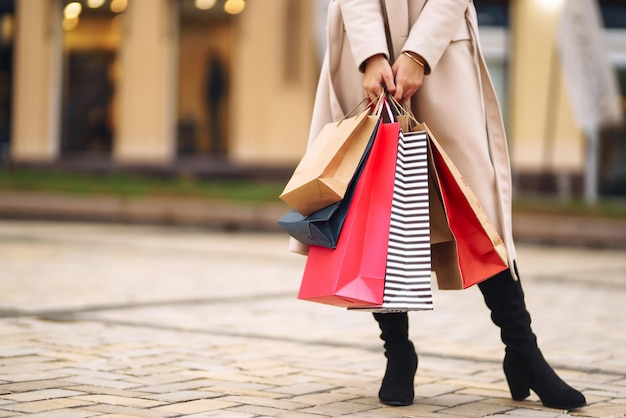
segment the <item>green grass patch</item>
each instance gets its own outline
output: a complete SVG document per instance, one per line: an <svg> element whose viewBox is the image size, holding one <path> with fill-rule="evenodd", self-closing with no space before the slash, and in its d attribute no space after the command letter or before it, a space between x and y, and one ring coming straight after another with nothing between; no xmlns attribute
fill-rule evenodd
<svg viewBox="0 0 626 418"><path fill-rule="evenodd" d="M514 199L513 206L513 211L538 212L549 214L603 218L626 219L626 199L622 198L600 198L596 204L589 204L581 197L576 197L568 199L559 199L551 197L523 196L519 196Z"/></svg>
<svg viewBox="0 0 626 418"><path fill-rule="evenodd" d="M223 180L201 179L183 176L166 178L144 175L114 173L110 174L81 174L40 170L12 170L0 172L0 189L9 190L39 191L85 195L101 195L105 194L130 197L153 196L178 196L248 202L268 202L279 201L278 196L284 188L284 183L265 181Z"/></svg>
<svg viewBox="0 0 626 418"><path fill-rule="evenodd" d="M170 177L161 177L145 175L116 173L102 174L70 173L57 171L21 169L17 170L0 171L0 190L17 190L75 194L76 195L113 195L129 197L156 196L178 196L225 200L246 203L264 203L279 202L278 196L282 191L285 184L277 181L229 180L201 179L186 176ZM512 206L515 211L534 212L578 216L626 219L626 199L601 199L596 205L589 205L580 197L563 200L547 196L525 196L517 195Z"/></svg>

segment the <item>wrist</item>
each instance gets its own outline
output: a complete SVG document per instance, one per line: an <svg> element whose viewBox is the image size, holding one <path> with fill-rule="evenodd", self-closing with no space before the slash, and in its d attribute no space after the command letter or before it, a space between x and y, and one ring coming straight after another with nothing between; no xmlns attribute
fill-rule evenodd
<svg viewBox="0 0 626 418"><path fill-rule="evenodd" d="M369 64L378 60L382 60L387 61L387 57L384 54L380 53L382 54L378 54L371 56L364 61L363 62L360 66L359 69L361 72L365 72L366 69Z"/></svg>
<svg viewBox="0 0 626 418"><path fill-rule="evenodd" d="M422 67L422 68L426 68L426 64L424 59L418 54L414 52L410 51L404 51L401 53L409 58L418 65Z"/></svg>

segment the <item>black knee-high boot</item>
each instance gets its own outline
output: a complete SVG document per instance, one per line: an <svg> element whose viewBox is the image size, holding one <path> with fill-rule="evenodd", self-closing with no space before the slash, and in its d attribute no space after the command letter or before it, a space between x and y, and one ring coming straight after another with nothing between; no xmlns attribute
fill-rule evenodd
<svg viewBox="0 0 626 418"><path fill-rule="evenodd" d="M530 388L538 395L544 406L553 408L570 410L584 406L586 401L582 393L566 384L547 363L537 345L536 337L531 328L531 318L525 306L524 295L520 281L513 278L509 269L483 282L478 285L484 297L485 302L491 311L491 317L494 323L501 328L501 338L506 347L503 366L513 400L525 400L529 395Z"/></svg>
<svg viewBox="0 0 626 418"><path fill-rule="evenodd" d="M385 355L387 359L386 371L378 394L380 401L385 404L393 406L405 406L413 403L414 395L414 378L417 368L418 359L413 343L409 340L408 329L408 315L404 313L374 313L375 318L381 330L380 338L384 341Z"/></svg>

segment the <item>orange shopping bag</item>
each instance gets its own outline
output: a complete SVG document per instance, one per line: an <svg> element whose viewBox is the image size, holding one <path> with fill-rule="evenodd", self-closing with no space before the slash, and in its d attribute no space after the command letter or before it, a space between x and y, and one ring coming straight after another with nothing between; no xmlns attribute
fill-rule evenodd
<svg viewBox="0 0 626 418"><path fill-rule="evenodd" d="M415 129L427 131L429 138L430 204L432 266L437 276L437 281L439 289L464 289L487 279L508 268L507 253L504 243L475 196L452 161L424 123Z"/></svg>

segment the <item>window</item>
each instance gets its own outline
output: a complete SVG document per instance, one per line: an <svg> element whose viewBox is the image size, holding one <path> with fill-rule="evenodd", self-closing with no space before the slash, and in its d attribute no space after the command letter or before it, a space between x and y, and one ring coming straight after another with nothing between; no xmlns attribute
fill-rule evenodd
<svg viewBox="0 0 626 418"><path fill-rule="evenodd" d="M11 110L12 94L13 64L13 38L14 16L14 0L8 1L0 1L0 169L8 157L11 133L11 120L12 114Z"/></svg>
<svg viewBox="0 0 626 418"><path fill-rule="evenodd" d="M604 25L607 29L615 29L619 28L626 29L626 6L623 0L601 0L599 2Z"/></svg>
<svg viewBox="0 0 626 418"><path fill-rule="evenodd" d="M626 126L617 127L610 127L602 129L600 134L601 152L599 164L599 190L603 195L626 197ZM606 29L612 61L616 68L621 95L624 118L626 122L626 5L623 0L599 0L603 22Z"/></svg>
<svg viewBox="0 0 626 418"><path fill-rule="evenodd" d="M509 27L509 2L505 0L485 0L474 3L477 11L478 24L482 26L505 27Z"/></svg>
<svg viewBox="0 0 626 418"><path fill-rule="evenodd" d="M244 3L233 0L179 0L180 22L179 65L178 150L179 155L206 155L221 156L226 154L228 144L227 115L229 92L229 70L234 33L233 13L237 14L243 10Z"/></svg>
<svg viewBox="0 0 626 418"><path fill-rule="evenodd" d="M115 130L115 97L117 53L122 35L123 13L127 6L128 0L83 0L77 1L63 0L61 6L63 10L63 78L61 144L62 154L110 154Z"/></svg>

